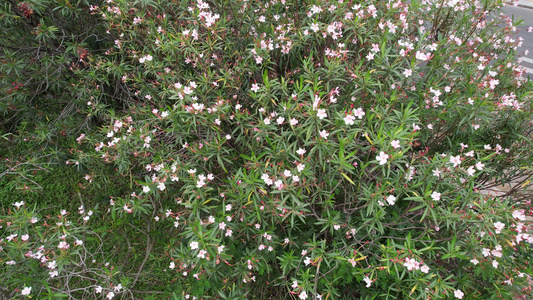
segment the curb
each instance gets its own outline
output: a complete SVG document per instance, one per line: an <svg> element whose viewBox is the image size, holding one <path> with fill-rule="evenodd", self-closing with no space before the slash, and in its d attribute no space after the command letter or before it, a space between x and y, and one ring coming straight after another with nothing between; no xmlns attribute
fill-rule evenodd
<svg viewBox="0 0 533 300"><path fill-rule="evenodd" d="M533 0L517 0L519 1L513 0L506 0L505 3L506 6L512 7L519 7L529 9L533 9ZM516 3L516 6L515 5Z"/></svg>
<svg viewBox="0 0 533 300"><path fill-rule="evenodd" d="M520 7L528 9L533 9L533 1L529 0L519 0L518 3L518 7ZM506 3L513 4L509 2L508 2Z"/></svg>

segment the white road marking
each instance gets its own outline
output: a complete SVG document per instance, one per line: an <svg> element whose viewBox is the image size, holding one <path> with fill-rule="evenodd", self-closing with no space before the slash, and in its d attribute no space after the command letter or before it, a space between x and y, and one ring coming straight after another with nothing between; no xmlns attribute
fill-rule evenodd
<svg viewBox="0 0 533 300"><path fill-rule="evenodd" d="M518 59L528 63L533 64L533 59L531 59L526 57L522 57Z"/></svg>

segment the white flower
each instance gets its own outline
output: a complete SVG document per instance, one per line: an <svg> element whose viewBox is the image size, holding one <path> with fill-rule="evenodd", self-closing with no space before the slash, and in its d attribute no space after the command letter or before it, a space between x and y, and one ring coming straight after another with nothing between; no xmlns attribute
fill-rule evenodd
<svg viewBox="0 0 533 300"><path fill-rule="evenodd" d="M367 289L368 288L371 286L372 280L368 277L364 276L366 277L363 279L365 281Z"/></svg>
<svg viewBox="0 0 533 300"><path fill-rule="evenodd" d="M453 167L455 167L460 164L461 164L461 159L459 155L455 156L451 156L450 159L450 163L454 164L453 165Z"/></svg>
<svg viewBox="0 0 533 300"><path fill-rule="evenodd" d="M111 299L115 296L114 292L109 292L106 297L109 299Z"/></svg>
<svg viewBox="0 0 533 300"><path fill-rule="evenodd" d="M473 176L475 174L475 170L473 166L471 166L467 169L467 173L469 176Z"/></svg>
<svg viewBox="0 0 533 300"><path fill-rule="evenodd" d="M191 249L193 250L198 249L199 245L199 243L194 241L195 242L191 242L190 245Z"/></svg>
<svg viewBox="0 0 533 300"><path fill-rule="evenodd" d="M143 186L143 191L144 193L148 193L150 191L150 187L148 186Z"/></svg>
<svg viewBox="0 0 533 300"><path fill-rule="evenodd" d="M310 264L311 262L311 261L310 257L307 256L304 261L304 263L306 266Z"/></svg>
<svg viewBox="0 0 533 300"><path fill-rule="evenodd" d="M231 135L227 134L229 135L226 135L226 139L229 140L231 139Z"/></svg>
<svg viewBox="0 0 533 300"><path fill-rule="evenodd" d="M505 226L505 224L501 222L497 221L499 222L494 223L495 229L496 229L495 231L496 235L497 233L498 235Z"/></svg>
<svg viewBox="0 0 533 300"><path fill-rule="evenodd" d="M320 118L318 119L323 119L327 117L327 114L325 109L318 109L317 116Z"/></svg>
<svg viewBox="0 0 533 300"><path fill-rule="evenodd" d="M475 165L476 169L481 170L479 171L483 170L483 169L485 165L481 162L477 162Z"/></svg>
<svg viewBox="0 0 533 300"><path fill-rule="evenodd" d="M400 142L398 140L394 140L392 141L391 142L391 146L396 149L400 147Z"/></svg>
<svg viewBox="0 0 533 300"><path fill-rule="evenodd" d="M12 204L18 208L20 208L20 206L24 205L24 201L19 201L21 202L14 202L16 203ZM31 287L30 288L31 290Z"/></svg>
<svg viewBox="0 0 533 300"><path fill-rule="evenodd" d="M200 250L197 256L199 258L203 258L205 259L207 252L206 250Z"/></svg>
<svg viewBox="0 0 533 300"><path fill-rule="evenodd" d="M250 89L254 92L255 92L259 91L260 87L259 89L259 85L254 83L253 85L252 83L252 88Z"/></svg>
<svg viewBox="0 0 533 300"><path fill-rule="evenodd" d="M362 118L365 114L365 113L361 107L355 110L354 111L354 115L360 119L362 119Z"/></svg>
<svg viewBox="0 0 533 300"><path fill-rule="evenodd" d="M290 125L294 126L298 124L298 120L294 118L293 117L290 121Z"/></svg>
<svg viewBox="0 0 533 300"><path fill-rule="evenodd" d="M389 157L389 155L385 153L382 150L379 155L376 158L376 160L378 160L380 165L382 165L386 164Z"/></svg>
<svg viewBox="0 0 533 300"><path fill-rule="evenodd" d="M67 249L69 248L69 244L64 241L61 241L58 246L59 249Z"/></svg>
<svg viewBox="0 0 533 300"><path fill-rule="evenodd" d="M283 187L283 182L280 180L278 180L274 182L274 184L278 190L281 190Z"/></svg>
<svg viewBox="0 0 533 300"><path fill-rule="evenodd" d="M355 117L352 115L347 115L344 119L346 125L353 125L355 120Z"/></svg>
<svg viewBox="0 0 533 300"><path fill-rule="evenodd" d="M512 213L513 218L518 219L524 221L526 220L525 215L523 210L517 210L513 211L513 215Z"/></svg>
<svg viewBox="0 0 533 300"><path fill-rule="evenodd" d="M426 265L423 265L420 269L420 271L427 274L428 273L430 268Z"/></svg>
<svg viewBox="0 0 533 300"><path fill-rule="evenodd" d="M294 283L290 286L294 289L298 287L298 283L296 280L292 282Z"/></svg>
<svg viewBox="0 0 533 300"><path fill-rule="evenodd" d="M166 188L164 183L162 182L160 182L157 187L160 191L166 190L164 189Z"/></svg>
<svg viewBox="0 0 533 300"><path fill-rule="evenodd" d="M47 265L48 268L52 270L56 268L57 266L57 264L55 260L53 261L49 261Z"/></svg>
<svg viewBox="0 0 533 300"><path fill-rule="evenodd" d="M499 264L496 260L494 260L492 261L492 265L494 268L498 268Z"/></svg>
<svg viewBox="0 0 533 300"><path fill-rule="evenodd" d="M441 198L441 193L435 191L431 194L431 198L435 201L439 201Z"/></svg>
<svg viewBox="0 0 533 300"><path fill-rule="evenodd" d="M306 150L301 148L300 148L295 152L300 155L304 155L306 152Z"/></svg>
<svg viewBox="0 0 533 300"><path fill-rule="evenodd" d="M306 292L307 291L303 291L299 294L299 298L302 300L304 300L308 298L308 296Z"/></svg>
<svg viewBox="0 0 533 300"><path fill-rule="evenodd" d="M454 291L454 296L458 299L462 299L464 295L464 294L461 290L458 290Z"/></svg>
<svg viewBox="0 0 533 300"><path fill-rule="evenodd" d="M390 205L394 205L397 198L393 195L389 195L386 200L389 204Z"/></svg>
<svg viewBox="0 0 533 300"><path fill-rule="evenodd" d="M413 258L409 259L410 258L406 258L406 262L404 264L408 271L412 271L414 269L419 269L420 267L418 262Z"/></svg>
<svg viewBox="0 0 533 300"><path fill-rule="evenodd" d="M320 130L320 136L325 139L327 140L327 139L329 135L329 134L326 130L322 130L321 132Z"/></svg>
<svg viewBox="0 0 533 300"><path fill-rule="evenodd" d="M405 69L403 73L406 78L410 77L412 74L412 70L408 69Z"/></svg>
<svg viewBox="0 0 533 300"><path fill-rule="evenodd" d="M31 292L32 287L24 287L21 292L21 295L29 295Z"/></svg>
<svg viewBox="0 0 533 300"><path fill-rule="evenodd" d="M479 261L476 259L472 259L470 260L472 264L473 263L475 265L479 264Z"/></svg>

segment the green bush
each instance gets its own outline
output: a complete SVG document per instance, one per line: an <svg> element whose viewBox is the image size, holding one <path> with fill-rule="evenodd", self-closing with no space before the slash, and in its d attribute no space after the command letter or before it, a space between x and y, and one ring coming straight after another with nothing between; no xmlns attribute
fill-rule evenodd
<svg viewBox="0 0 533 300"><path fill-rule="evenodd" d="M53 215L42 216L32 207L48 206L54 195L43 188L46 199L4 202L1 272L11 279L2 281L13 297L53 298L254 299L457 299L524 298L531 296L531 220L531 203L523 200L533 161L530 133L533 86L515 60L521 41L512 37L517 22L499 14L502 1L288 1L118 1L97 4L79 3L70 10L105 27L93 30L96 42L81 64L74 65L69 83L60 83L73 99L72 113L66 115L53 108L71 130L64 136L29 139L85 175L72 178L93 193L72 192ZM485 192L490 184L506 184L519 178L523 184L498 198ZM23 131L21 127L9 137L12 142L39 131ZM68 183L56 178L45 185L61 189ZM61 5L42 1L50 9ZM111 183L118 186L100 191ZM15 173L25 176L27 169Z"/></svg>

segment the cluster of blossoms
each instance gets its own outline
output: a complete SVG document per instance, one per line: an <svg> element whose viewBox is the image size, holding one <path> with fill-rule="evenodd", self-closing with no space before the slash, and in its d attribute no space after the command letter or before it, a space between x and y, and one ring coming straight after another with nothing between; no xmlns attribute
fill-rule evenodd
<svg viewBox="0 0 533 300"><path fill-rule="evenodd" d="M407 269L409 271L415 270L419 270L423 273L428 273L430 269L427 265L421 263L416 261L414 258L406 258L405 261L404 265Z"/></svg>
<svg viewBox="0 0 533 300"><path fill-rule="evenodd" d="M146 56L139 58L139 63L144 64L146 62L152 61L153 57L150 55L146 55Z"/></svg>
<svg viewBox="0 0 533 300"><path fill-rule="evenodd" d="M264 173L261 177L261 178L265 183L265 184L269 186L273 185L276 189L280 190L285 186L284 181L280 179L276 180L275 179L277 178L271 178L268 174ZM282 176L285 180L292 179L292 183L297 185L300 180L300 177L296 174L292 174L291 170L287 170L283 171ZM299 163L297 167L298 172L302 172L305 167L305 164Z"/></svg>

